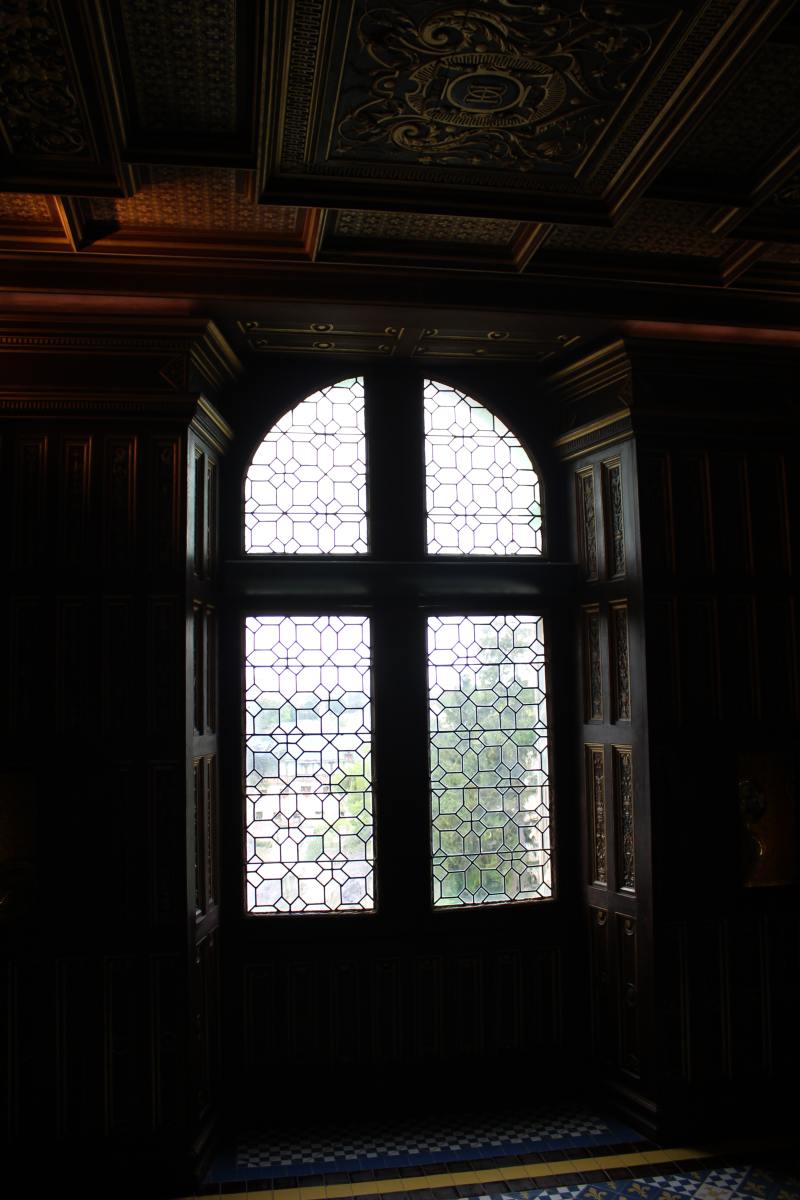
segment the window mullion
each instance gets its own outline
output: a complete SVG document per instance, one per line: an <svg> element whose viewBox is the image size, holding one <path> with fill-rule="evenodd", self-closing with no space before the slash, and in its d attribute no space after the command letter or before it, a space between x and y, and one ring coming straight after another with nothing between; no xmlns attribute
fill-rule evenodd
<svg viewBox="0 0 800 1200"><path fill-rule="evenodd" d="M425 484L422 382L418 372L405 364L398 364L389 372L366 372L365 389L368 472L369 544L372 557L381 560L419 560L425 555Z"/></svg>
<svg viewBox="0 0 800 1200"><path fill-rule="evenodd" d="M426 920L431 910L429 767L425 638L425 617L417 608L377 610L373 620L374 708L373 712L374 782L376 797L376 874L378 882L377 908L384 919L397 927Z"/></svg>

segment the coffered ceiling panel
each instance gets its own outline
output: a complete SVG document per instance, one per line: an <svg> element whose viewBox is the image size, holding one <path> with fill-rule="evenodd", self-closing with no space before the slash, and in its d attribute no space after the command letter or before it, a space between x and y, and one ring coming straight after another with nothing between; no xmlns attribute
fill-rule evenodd
<svg viewBox="0 0 800 1200"><path fill-rule="evenodd" d="M125 156L138 161L211 162L253 167L260 92L257 64L261 51L260 5L251 0L139 0L106 0L103 11L122 106L125 114Z"/></svg>
<svg viewBox="0 0 800 1200"><path fill-rule="evenodd" d="M91 6L81 0L65 5L52 0L5 0L0 8L0 179L7 188L24 191L46 190L89 191L112 195L129 195L134 186L131 170L122 164L119 154L119 131L105 93L106 78L99 63L103 56L98 47L98 27L92 21Z"/></svg>
<svg viewBox="0 0 800 1200"><path fill-rule="evenodd" d="M723 203L746 203L751 193L757 189L772 160L794 144L800 146L800 44L772 42L764 47L727 93L724 103L714 106L673 160L655 187L659 194L688 198L695 197Z"/></svg>
<svg viewBox="0 0 800 1200"><path fill-rule="evenodd" d="M436 242L499 246L510 245L519 229L519 223L515 221L410 213L398 213L357 210L343 210L335 214L332 233L339 237L360 239L364 238L417 243Z"/></svg>
<svg viewBox="0 0 800 1200"><path fill-rule="evenodd" d="M609 220L677 146L676 132L698 122L703 95L712 83L720 87L758 46L787 5L716 0L676 5L654 0L575 0L527 5L495 0L474 7L426 0L393 5L385 0L297 1L291 9L275 0L270 4L273 88L261 182L261 199L332 206L448 211L535 219Z"/></svg>
<svg viewBox="0 0 800 1200"><path fill-rule="evenodd" d="M289 252L306 256L310 214L296 207L273 207L257 205L250 199L247 173L228 170L175 167L150 167L145 170L141 188L134 197L123 200L103 198L86 200L83 204L84 240L93 243L94 250L159 249L164 253L185 252L193 246L198 252L211 249L222 255L226 250L252 253L262 257Z"/></svg>
<svg viewBox="0 0 800 1200"><path fill-rule="evenodd" d="M694 257L721 257L730 246L726 239L712 234L703 226L711 211L710 206L695 204L674 204L664 201L644 199L612 229L593 228L573 225L561 225L553 228L543 245L542 253L557 251L609 251L640 255L674 255Z"/></svg>
<svg viewBox="0 0 800 1200"><path fill-rule="evenodd" d="M61 222L57 202L52 198L36 194L0 193L0 245L5 248L36 249L69 249L69 244Z"/></svg>

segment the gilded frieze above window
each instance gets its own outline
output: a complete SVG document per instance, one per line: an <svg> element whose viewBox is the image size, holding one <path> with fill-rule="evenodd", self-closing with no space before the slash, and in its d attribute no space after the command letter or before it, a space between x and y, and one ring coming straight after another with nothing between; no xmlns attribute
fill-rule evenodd
<svg viewBox="0 0 800 1200"><path fill-rule="evenodd" d="M447 8L428 2L393 7L365 2L358 6L340 91L331 147L334 157L467 167L573 173L641 71L669 22L669 7L663 3L628 4L574 3L523 5L501 2L466 8L457 4Z"/></svg>

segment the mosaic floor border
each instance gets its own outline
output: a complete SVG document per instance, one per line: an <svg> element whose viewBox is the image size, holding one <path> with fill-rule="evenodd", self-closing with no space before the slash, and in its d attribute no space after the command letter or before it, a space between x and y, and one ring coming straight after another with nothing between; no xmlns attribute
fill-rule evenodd
<svg viewBox="0 0 800 1200"><path fill-rule="evenodd" d="M334 1182L329 1175L319 1182L307 1180L301 1187L280 1186L263 1188L246 1182L204 1185L195 1195L240 1196L245 1192L248 1200L343 1200L347 1197L369 1200L390 1196L394 1200L451 1200L465 1196L478 1200L800 1200L800 1164L795 1153L788 1168L782 1156L765 1155L762 1143L756 1143L756 1151L747 1160L732 1161L735 1149L746 1150L741 1144L731 1147L668 1147L614 1154L532 1161L506 1161L506 1166L429 1174L393 1174L378 1171L346 1181Z"/></svg>

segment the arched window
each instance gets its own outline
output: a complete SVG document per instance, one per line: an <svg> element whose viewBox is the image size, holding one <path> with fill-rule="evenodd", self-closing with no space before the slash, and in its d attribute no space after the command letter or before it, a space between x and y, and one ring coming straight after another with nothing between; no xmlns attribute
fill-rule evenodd
<svg viewBox="0 0 800 1200"><path fill-rule="evenodd" d="M244 482L243 563L250 597L244 617L244 696L246 909L251 915L464 907L547 899L553 895L548 756L546 619L541 602L544 536L539 475L527 450L495 412L472 396L438 380L366 372L363 377L341 380L306 397L277 421L254 450Z"/></svg>

